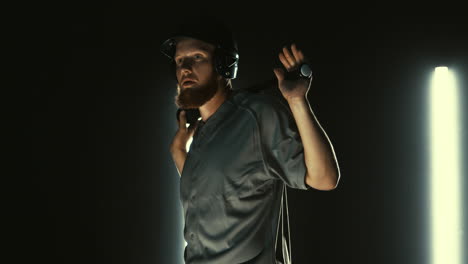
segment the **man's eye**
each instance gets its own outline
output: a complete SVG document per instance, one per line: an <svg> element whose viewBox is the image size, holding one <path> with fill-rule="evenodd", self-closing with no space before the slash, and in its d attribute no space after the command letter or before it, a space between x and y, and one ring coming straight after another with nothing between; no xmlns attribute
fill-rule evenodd
<svg viewBox="0 0 468 264"><path fill-rule="evenodd" d="M193 57L195 57L195 59L200 59L203 57L199 54L197 54Z"/></svg>

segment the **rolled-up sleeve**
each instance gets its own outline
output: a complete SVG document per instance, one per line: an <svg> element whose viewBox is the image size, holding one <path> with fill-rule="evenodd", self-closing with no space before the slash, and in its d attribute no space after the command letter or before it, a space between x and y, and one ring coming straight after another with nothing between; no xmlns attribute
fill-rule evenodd
<svg viewBox="0 0 468 264"><path fill-rule="evenodd" d="M307 170L305 163L303 146L298 129L293 116L287 103L271 95L266 95L257 111L257 115L259 126L260 141L261 149L267 173L273 178L280 179L288 186L292 188L307 190L311 188L305 182L305 177Z"/></svg>

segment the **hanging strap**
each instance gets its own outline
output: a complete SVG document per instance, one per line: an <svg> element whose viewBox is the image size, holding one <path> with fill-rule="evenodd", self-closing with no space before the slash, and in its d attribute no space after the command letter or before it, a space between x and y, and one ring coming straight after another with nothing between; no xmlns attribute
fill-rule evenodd
<svg viewBox="0 0 468 264"><path fill-rule="evenodd" d="M290 237L289 216L288 208L287 193L287 188L285 184L283 182L283 185L281 197L281 203L279 211L279 216L275 242L275 253L277 249L277 245L279 230L279 226L281 222L282 239L281 243L284 263L285 264L292 264L292 260L291 241ZM286 208L286 218L288 233L288 241L286 241L286 238L284 234L283 213L283 197L285 198ZM278 262L282 264L283 264L282 262Z"/></svg>

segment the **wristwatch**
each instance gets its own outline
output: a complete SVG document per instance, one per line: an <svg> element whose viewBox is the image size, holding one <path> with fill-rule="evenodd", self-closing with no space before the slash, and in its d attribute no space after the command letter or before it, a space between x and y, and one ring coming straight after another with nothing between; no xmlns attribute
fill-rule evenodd
<svg viewBox="0 0 468 264"><path fill-rule="evenodd" d="M303 63L293 71L289 72L286 72L286 79L292 79L303 78L310 79L312 76L312 70L309 64L305 63Z"/></svg>

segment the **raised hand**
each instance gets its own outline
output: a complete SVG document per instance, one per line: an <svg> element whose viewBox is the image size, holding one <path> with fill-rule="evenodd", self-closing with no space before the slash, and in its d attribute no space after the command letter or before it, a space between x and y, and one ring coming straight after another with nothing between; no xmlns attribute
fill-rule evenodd
<svg viewBox="0 0 468 264"><path fill-rule="evenodd" d="M305 98L309 89L310 85L311 79L301 78L289 79L285 78L286 74L282 68L276 68L273 70L278 80L278 86L282 94L287 101L297 99L301 99ZM302 51L298 49L296 45L293 43L290 48L290 50L285 46L279 54L279 58L285 69L289 72L295 71L300 65L306 61L305 57Z"/></svg>

